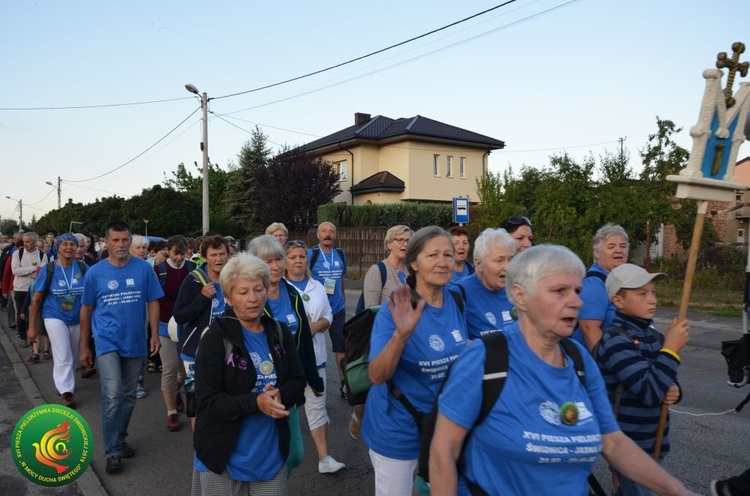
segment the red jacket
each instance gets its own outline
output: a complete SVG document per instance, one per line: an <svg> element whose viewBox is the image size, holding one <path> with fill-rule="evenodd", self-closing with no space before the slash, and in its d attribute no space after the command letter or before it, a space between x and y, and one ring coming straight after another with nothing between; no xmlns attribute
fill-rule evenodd
<svg viewBox="0 0 750 496"><path fill-rule="evenodd" d="M11 269L11 263L12 257L7 257L5 267L3 268L2 283L2 293L3 297L7 297L13 287L14 276Z"/></svg>

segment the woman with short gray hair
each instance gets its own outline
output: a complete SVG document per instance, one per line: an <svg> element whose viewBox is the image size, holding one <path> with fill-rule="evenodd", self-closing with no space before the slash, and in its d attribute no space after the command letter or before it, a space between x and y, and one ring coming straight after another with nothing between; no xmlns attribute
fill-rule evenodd
<svg viewBox="0 0 750 496"><path fill-rule="evenodd" d="M584 265L574 253L562 246L542 245L527 249L515 257L507 267L508 296L518 309L518 321L502 331L472 342L451 369L438 400L438 414L430 450L429 470L433 496L479 493L482 489L493 494L580 495L589 494L588 478L600 451L612 466L658 494L693 495L686 487L662 468L620 430L609 401L607 391L596 362L582 346L566 338L572 334L581 305L579 294L585 272ZM502 345L507 351L507 368L501 401L496 402L479 422L487 360L496 360ZM463 470L459 477L456 465L461 454Z"/></svg>
<svg viewBox="0 0 750 496"><path fill-rule="evenodd" d="M590 267L583 281L581 296L583 306L579 314L578 328L572 337L583 344L591 351L601 338L603 332L611 326L614 320L615 308L606 293L605 284L606 277L612 270L628 261L629 244L628 235L622 227L611 223L607 223L598 229L593 238L592 243L594 264Z"/></svg>
<svg viewBox="0 0 750 496"><path fill-rule="evenodd" d="M483 230L475 242L474 255L475 273L460 280L455 286L460 292L466 304L466 324L469 339L476 339L486 334L499 331L514 321L514 309L506 293L506 272L508 264L516 253L516 241L503 229L490 229Z"/></svg>
<svg viewBox="0 0 750 496"><path fill-rule="evenodd" d="M193 465L192 495L226 494L263 494L282 496L288 494L287 464L290 446L289 412L303 397L305 380L292 335L284 322L279 322L264 314L266 296L270 283L269 268L263 261L247 253L241 253L228 261L220 276L221 287L228 304L224 318L214 320L201 340L196 359L195 393L198 403L194 439L195 455Z"/></svg>
<svg viewBox="0 0 750 496"><path fill-rule="evenodd" d="M414 232L406 225L397 225L388 229L384 242L385 248L388 254L385 259L371 266L365 275L363 289L364 308L379 305L392 294L394 290L405 283L406 268L404 262L407 245ZM383 272L386 276L384 283L381 276Z"/></svg>

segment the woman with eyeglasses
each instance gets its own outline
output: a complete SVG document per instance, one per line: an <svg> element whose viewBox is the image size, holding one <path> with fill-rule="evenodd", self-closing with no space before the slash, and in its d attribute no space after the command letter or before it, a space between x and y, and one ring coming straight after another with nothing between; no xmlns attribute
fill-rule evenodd
<svg viewBox="0 0 750 496"><path fill-rule="evenodd" d="M453 226L449 231L453 242L455 253L455 263L450 282L452 284L456 284L462 279L474 273L474 265L470 263L468 259L470 254L469 232L467 228L462 226Z"/></svg>
<svg viewBox="0 0 750 496"><path fill-rule="evenodd" d="M370 267L364 278L363 295L364 308L381 305L385 300L391 296L396 289L406 283L406 269L404 262L407 245L414 232L406 225L397 225L392 227L387 231L384 243L385 248L388 253L386 258ZM356 440L360 439L361 423L364 413L364 405L357 405L352 408L349 424L349 435Z"/></svg>
<svg viewBox="0 0 750 496"><path fill-rule="evenodd" d="M304 241L294 240L285 243L286 259L285 278L301 295L308 318L318 373L324 384L326 379L327 353L325 333L328 329L333 319L332 311L323 285L311 277L307 256L307 247ZM312 437L317 449L319 462L318 469L320 473L334 473L345 468L345 464L337 461L329 454L327 437L329 420L326 407L326 392L317 393L308 385L305 389L305 411Z"/></svg>
<svg viewBox="0 0 750 496"><path fill-rule="evenodd" d="M394 290L406 283L406 269L404 262L407 245L413 233L409 227L404 225L396 225L387 230L384 245L388 254L385 259L371 266L364 277L363 291L365 308L379 305L392 294ZM386 277L381 277L384 272Z"/></svg>
<svg viewBox="0 0 750 496"><path fill-rule="evenodd" d="M283 223L278 222L274 222L267 227L264 234L274 236L280 243L282 246L287 242L288 236L288 230Z"/></svg>
<svg viewBox="0 0 750 496"><path fill-rule="evenodd" d="M283 322L287 325L293 336L308 385L316 396L324 393L324 382L318 373L311 333L303 298L293 285L283 279L286 254L284 249L275 236L263 235L252 239L248 246L248 252L263 260L268 265L270 272L270 279L264 311L265 315ZM302 462L304 452L300 427L298 407L304 403L304 399L290 409L289 423L291 431L290 453L287 462L288 475Z"/></svg>
<svg viewBox="0 0 750 496"><path fill-rule="evenodd" d="M526 216L513 216L506 219L499 224L498 228L504 229L514 238L516 245L516 252L520 253L534 245L533 240L532 223Z"/></svg>

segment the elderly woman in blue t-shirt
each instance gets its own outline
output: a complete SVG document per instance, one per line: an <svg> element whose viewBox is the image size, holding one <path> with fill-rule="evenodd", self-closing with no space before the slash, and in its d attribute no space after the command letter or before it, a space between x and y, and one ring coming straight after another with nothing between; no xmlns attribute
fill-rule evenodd
<svg viewBox="0 0 750 496"><path fill-rule="evenodd" d="M507 275L509 296L518 309L519 321L502 331L507 341L507 377L500 395L481 423L477 422L481 409L486 360L497 358L486 354L485 339L497 339L498 335L473 341L455 364L439 398L436 425L430 451L431 488L433 496L467 494L478 487L492 495L589 495L587 480L600 451L615 469L659 494L688 495L694 494L665 471L620 430L612 412L602 377L594 360L579 343L564 340L572 334L581 305L580 292L585 269L579 258L562 246L542 245L530 248L514 258L509 265ZM461 455L465 471L459 476L456 463ZM581 365L585 375L579 376Z"/></svg>
<svg viewBox="0 0 750 496"><path fill-rule="evenodd" d="M289 455L290 433L288 420L290 409L303 398L305 382L301 364L296 353L294 339L285 322L279 323L264 313L270 275L267 265L256 257L243 252L227 262L219 278L228 307L223 318L214 320L201 340L196 359L196 395L198 402L194 439L195 452L192 494L263 494L283 496L288 492L286 461Z"/></svg>
<svg viewBox="0 0 750 496"><path fill-rule="evenodd" d="M375 471L375 495L380 496L411 496L419 450L420 440L416 417L412 411L425 414L430 411L448 367L457 357L466 344L466 331L464 319L459 306L460 297L446 289L454 269L454 247L450 234L438 227L430 226L420 230L412 236L407 246L404 263L408 271L407 284L397 289L387 303L381 306L373 326L369 359L369 376L373 384L368 394L362 428L363 438L370 449L370 457Z"/></svg>
<svg viewBox="0 0 750 496"><path fill-rule="evenodd" d="M467 330L469 339L477 339L482 335L497 331L514 322L514 313L513 306L508 299L506 289L506 273L508 264L516 252L516 241L503 229L490 229L483 230L475 242L474 253L475 273L460 280L455 288L459 290L466 301L466 318Z"/></svg>

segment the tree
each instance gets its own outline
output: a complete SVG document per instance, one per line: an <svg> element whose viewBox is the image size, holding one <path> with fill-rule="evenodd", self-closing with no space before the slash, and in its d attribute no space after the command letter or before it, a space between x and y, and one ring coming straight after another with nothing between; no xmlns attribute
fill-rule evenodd
<svg viewBox="0 0 750 496"><path fill-rule="evenodd" d="M148 231L155 235L166 237L176 234L190 235L200 233L200 214L201 202L190 195L157 185L151 188L142 190L141 195L135 196L124 202L121 211L123 220L129 224L134 233L143 233L145 228L144 219L148 219Z"/></svg>
<svg viewBox="0 0 750 496"><path fill-rule="evenodd" d="M212 231L219 232L225 235L236 234L236 223L232 220L227 204L228 188L232 181L232 176L236 173L223 170L218 166L209 163L208 169L209 187L209 209L210 227ZM202 205L202 189L203 179L202 167L195 163L196 176L186 169L184 163L179 163L176 171L172 171L171 178L165 176L164 187L185 193L198 201L200 205L195 213L200 220Z"/></svg>
<svg viewBox="0 0 750 496"><path fill-rule="evenodd" d="M257 189L255 184L257 171L267 166L271 153L266 136L257 125L252 133L251 140L245 143L238 154L239 165L228 191L228 197L229 213L236 221L240 230L245 234L258 230L260 226L253 204Z"/></svg>
<svg viewBox="0 0 750 496"><path fill-rule="evenodd" d="M283 222L290 231L304 231L316 223L318 206L331 202L341 191L339 184L339 175L330 164L303 152L293 150L285 152L270 159L268 165L257 170L255 177L255 191L260 192L251 198L251 204L261 225L267 225L273 222Z"/></svg>

